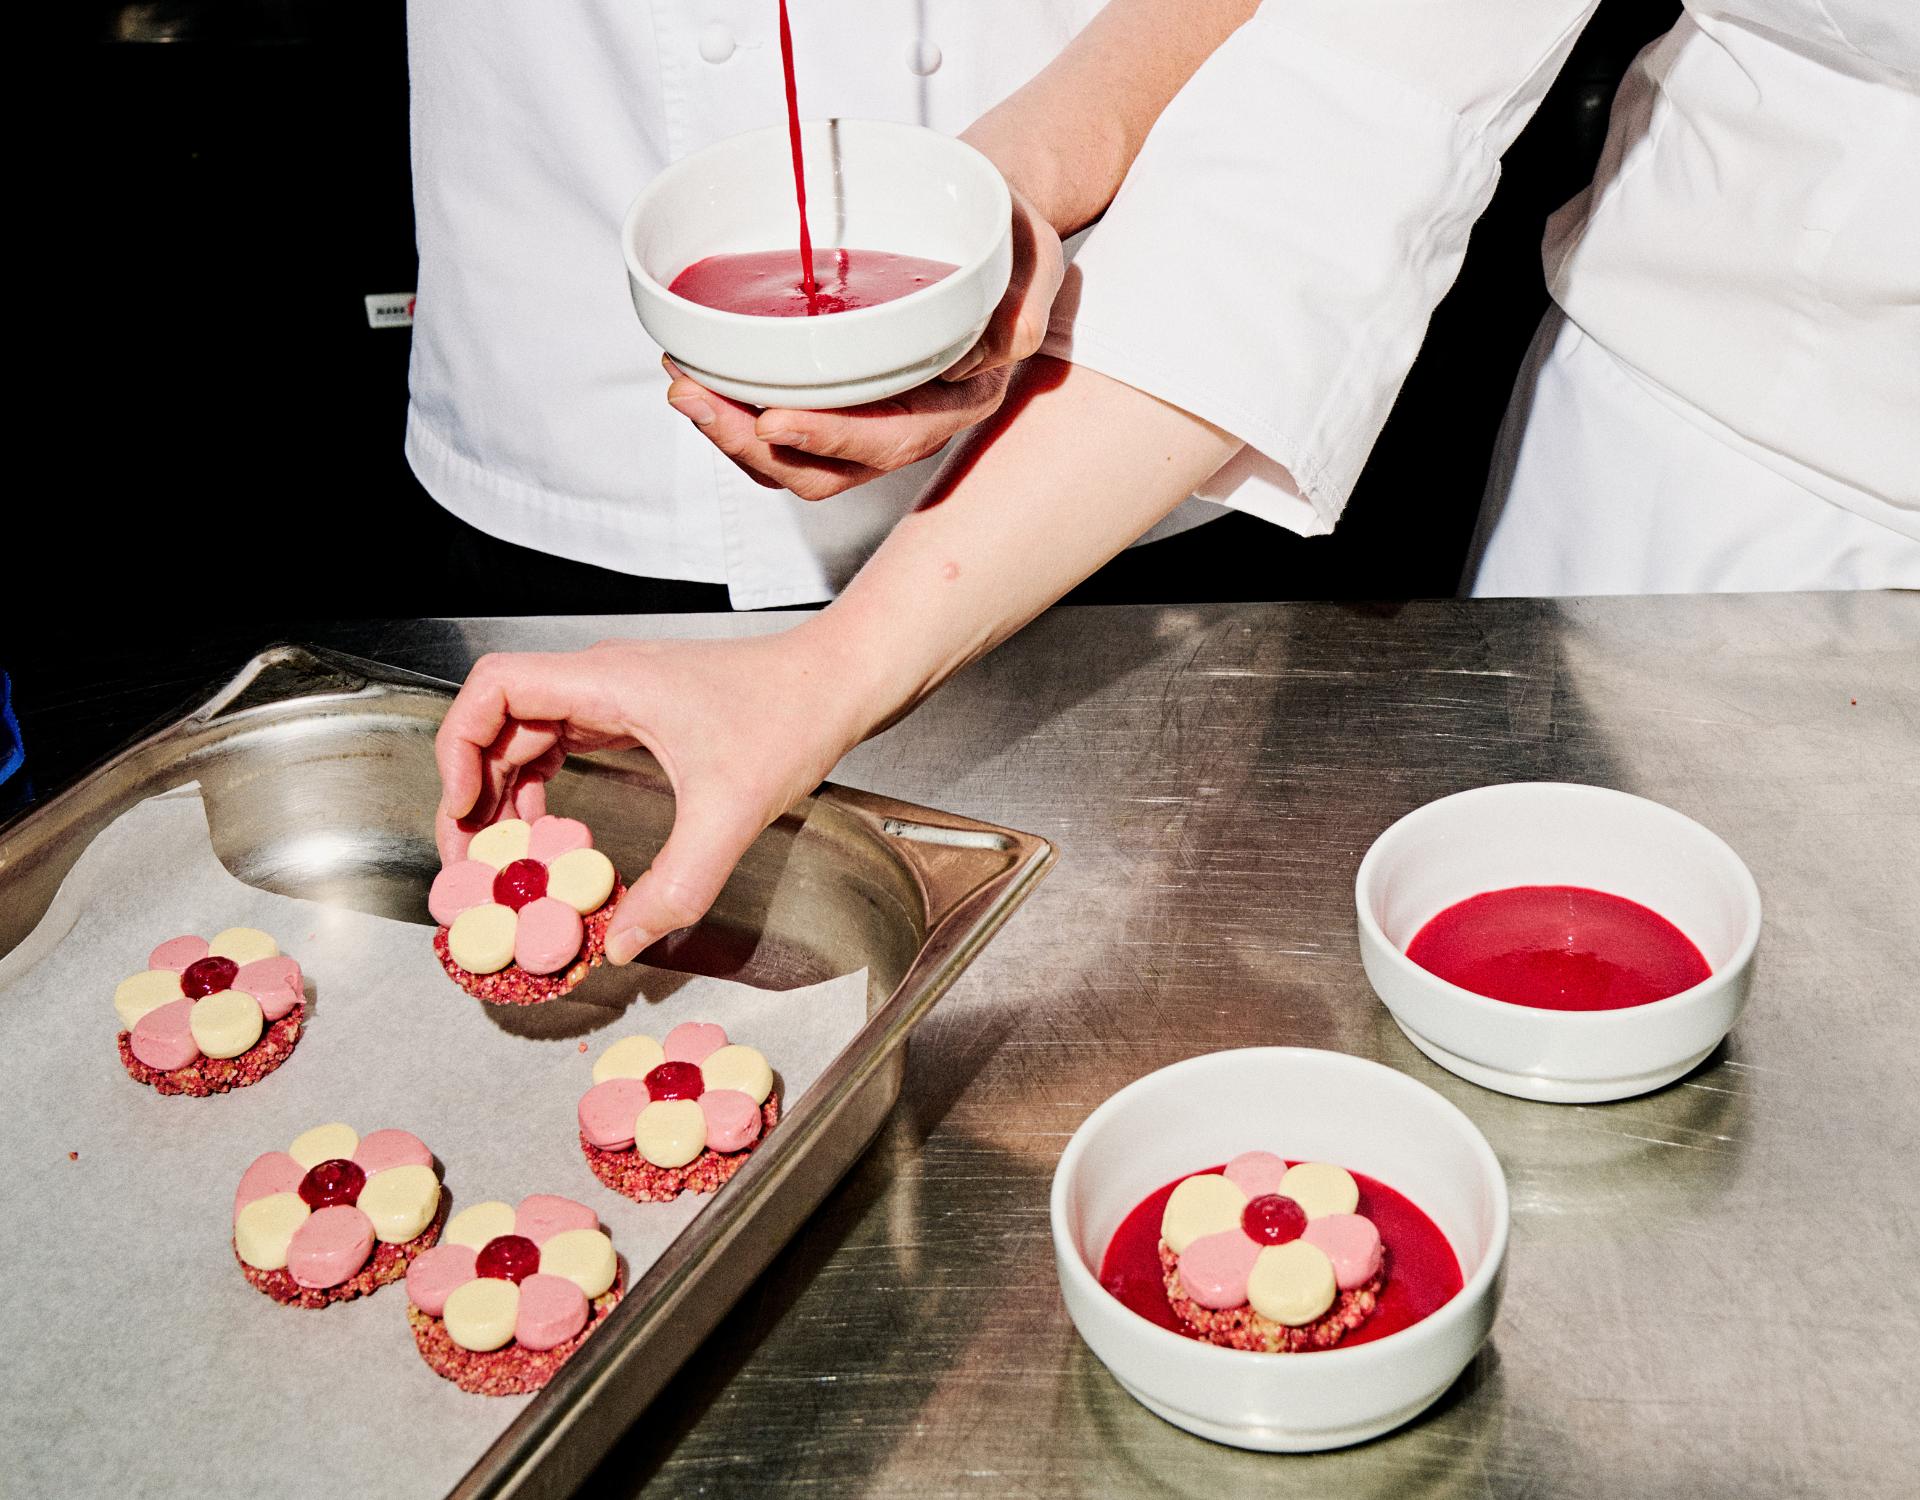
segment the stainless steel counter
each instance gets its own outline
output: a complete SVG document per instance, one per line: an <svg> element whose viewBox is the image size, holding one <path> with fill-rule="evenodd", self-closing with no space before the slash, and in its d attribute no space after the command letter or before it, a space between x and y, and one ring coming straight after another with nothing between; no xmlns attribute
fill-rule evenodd
<svg viewBox="0 0 1920 1500"><path fill-rule="evenodd" d="M841 767L837 779L1037 832L1062 847L1059 868L916 1034L900 1108L877 1144L610 1460L600 1475L611 1492L668 1495L1526 1496L1895 1495L1920 1471L1920 1254L1920 595L1421 604L1379 609L1319 605L1057 610ZM1103 1097L1143 1072L1198 1051L1257 1043L1327 1046L1380 1059L1438 1088L1481 1124L1509 1172L1516 1209L1508 1300L1490 1345L1453 1393L1408 1431L1352 1451L1309 1458L1263 1457L1216 1447L1164 1424L1133 1403L1082 1346L1058 1303L1047 1228L1046 1185L1066 1137ZM1726 836L1756 873L1768 914L1751 1009L1727 1046L1687 1081L1645 1099L1595 1107L1537 1106L1479 1090L1436 1069L1398 1034L1361 975L1351 881L1370 838L1417 803L1476 784L1527 777L1601 782L1668 802ZM337 643L450 677L483 650L583 645L610 633L702 634L777 629L777 619L755 616L370 626Z"/></svg>

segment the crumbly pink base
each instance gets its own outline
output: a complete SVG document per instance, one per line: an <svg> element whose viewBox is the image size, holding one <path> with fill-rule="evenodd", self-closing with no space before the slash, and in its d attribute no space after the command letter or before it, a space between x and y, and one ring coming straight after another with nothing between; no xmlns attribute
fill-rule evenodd
<svg viewBox="0 0 1920 1500"><path fill-rule="evenodd" d="M319 1289L301 1286L286 1268L264 1272L240 1259L236 1241L234 1255L249 1283L281 1304L311 1310L366 1295L404 1277L413 1259L437 1242L450 1210L444 1191L437 1211L428 1228L412 1240L397 1244L377 1242L372 1257L353 1278L333 1288Z"/></svg>
<svg viewBox="0 0 1920 1500"><path fill-rule="evenodd" d="M477 1352L462 1348L447 1335L443 1318L430 1316L414 1305L408 1306L408 1321L421 1356L433 1371L469 1393L496 1396L524 1394L541 1389L599 1326L624 1295L624 1274L621 1270L609 1290L591 1302L588 1324L572 1339L547 1351L532 1351L512 1342L495 1351Z"/></svg>
<svg viewBox="0 0 1920 1500"><path fill-rule="evenodd" d="M118 1049L124 1066L134 1081L150 1086L161 1094L205 1097L252 1085L278 1068L294 1050L302 1031L304 1003L300 1003L268 1027L251 1049L231 1059L202 1058L181 1069L159 1071L140 1061L131 1051L131 1032L123 1029L118 1036Z"/></svg>
<svg viewBox="0 0 1920 1500"><path fill-rule="evenodd" d="M598 1148L580 1136L581 1148L593 1172L603 1184L637 1202L671 1202L683 1192L713 1193L735 1174L779 1120L779 1096L771 1094L762 1106L762 1134L739 1152L720 1153L709 1148L681 1168L666 1169L647 1161L631 1146L617 1150Z"/></svg>
<svg viewBox="0 0 1920 1500"><path fill-rule="evenodd" d="M582 951L569 968L552 975L533 975L515 963L491 974L477 974L458 965L450 955L448 926L439 926L434 939L434 950L446 974L467 993L489 1004L525 1006L544 1003L564 996L581 983L594 968L605 962L605 943L610 920L627 887L616 877L614 889L605 903L583 919L584 935Z"/></svg>
<svg viewBox="0 0 1920 1500"><path fill-rule="evenodd" d="M1339 1294L1330 1310L1314 1322L1294 1328L1263 1317L1246 1305L1234 1309L1216 1310L1201 1307L1188 1297L1178 1277L1178 1257L1163 1240L1158 1247L1168 1298L1175 1314L1205 1341L1224 1347L1256 1352L1285 1353L1327 1349L1337 1346L1349 1333L1359 1328L1373 1313L1387 1274L1385 1264L1367 1284Z"/></svg>

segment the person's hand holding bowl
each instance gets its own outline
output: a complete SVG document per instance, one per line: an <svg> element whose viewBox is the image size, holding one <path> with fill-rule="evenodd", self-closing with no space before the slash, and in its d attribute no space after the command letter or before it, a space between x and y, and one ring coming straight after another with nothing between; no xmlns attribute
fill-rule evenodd
<svg viewBox="0 0 1920 1500"><path fill-rule="evenodd" d="M938 378L886 399L834 410L762 409L718 395L679 370L668 356L663 362L673 378L666 398L747 475L768 488L786 488L807 501L823 500L935 454L960 432L992 415L1003 402L1015 366L1039 349L1065 271L1060 237L1023 194L1011 185L1013 262L1009 284L984 333L968 352Z"/></svg>

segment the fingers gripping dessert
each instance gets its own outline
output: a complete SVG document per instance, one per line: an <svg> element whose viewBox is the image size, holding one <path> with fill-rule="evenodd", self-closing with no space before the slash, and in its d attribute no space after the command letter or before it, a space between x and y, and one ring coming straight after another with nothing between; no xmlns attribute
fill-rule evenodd
<svg viewBox="0 0 1920 1500"><path fill-rule="evenodd" d="M1289 1164L1271 1153L1254 1151L1237 1156L1220 1171L1189 1176L1175 1188L1163 1211L1159 1252L1168 1299L1175 1315L1205 1341L1234 1349L1289 1352L1334 1347L1372 1316L1388 1274L1381 1236L1371 1219L1356 1213L1360 1190L1351 1173L1319 1161Z"/></svg>
<svg viewBox="0 0 1920 1500"><path fill-rule="evenodd" d="M274 938L259 930L235 927L221 932L211 940L189 935L164 941L150 953L147 969L120 982L113 1001L124 1027L117 1038L121 1059L131 1077L163 1094L201 1097L251 1085L273 1071L289 1056L300 1036L305 1007L302 975L298 963L280 953Z"/></svg>
<svg viewBox="0 0 1920 1500"><path fill-rule="evenodd" d="M532 1195L515 1207L496 1201L475 1204L447 1222L443 1242L417 1259L407 1273L409 1323L422 1357L434 1371L468 1392L493 1395L520 1394L540 1389L604 1319L624 1294L617 1254L592 1209L573 1200L553 1195Z"/></svg>
<svg viewBox="0 0 1920 1500"><path fill-rule="evenodd" d="M547 815L531 823L518 819L501 820L473 836L466 858L443 868L432 884L428 908L439 926L434 948L446 973L470 995L494 1004L530 1005L556 999L574 989L604 958L606 930L625 888L607 857L592 846L591 832L578 820Z"/></svg>
<svg viewBox="0 0 1920 1500"><path fill-rule="evenodd" d="M287 1150L264 1153L247 1168L234 1198L233 1251L248 1281L279 1303L315 1309L366 1294L406 1275L409 1263L436 1243L444 1217L443 1196L430 1151L420 1139L403 1130L383 1129L362 1138L346 1124L328 1123L302 1133Z"/></svg>
<svg viewBox="0 0 1920 1500"><path fill-rule="evenodd" d="M596 1177L614 1190L640 1202L669 1202L683 1192L712 1193L736 1172L780 1115L772 1071L765 1058L754 1048L730 1043L723 1028L712 1023L690 1022L674 1027L661 1042L640 1034L610 1045L593 1064L594 1083L578 1105L581 1147Z"/></svg>

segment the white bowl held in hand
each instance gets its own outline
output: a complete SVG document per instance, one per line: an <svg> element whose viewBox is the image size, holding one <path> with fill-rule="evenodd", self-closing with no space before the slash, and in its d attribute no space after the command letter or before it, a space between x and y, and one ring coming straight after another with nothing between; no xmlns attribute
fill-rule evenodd
<svg viewBox="0 0 1920 1500"><path fill-rule="evenodd" d="M919 126L829 118L802 123L810 231L816 251L835 248L889 252L949 262L958 268L940 281L889 303L819 316L780 318L721 311L675 296L667 287L686 266L710 256L792 248L798 265L798 229L789 135L784 125L733 136L670 165L634 201L623 226L623 250L634 305L645 329L689 376L724 396L764 408L829 409L878 400L924 383L951 366L978 339L1009 284L1012 261L1011 197L1003 177L987 158L958 140Z"/></svg>
<svg viewBox="0 0 1920 1500"><path fill-rule="evenodd" d="M1355 880L1361 957L1369 980L1405 1035L1433 1061L1476 1084L1520 1097L1547 1102L1597 1102L1639 1095L1676 1080L1707 1058L1744 1010L1761 923L1759 890L1747 867L1724 841L1700 824L1656 802L1607 788L1561 783L1515 783L1472 789L1425 804L1390 826L1367 851ZM1473 895L1505 888L1540 885L1581 886L1639 902L1673 923L1695 944L1711 970L1710 978L1671 997L1631 1007L1596 1011L1551 1010L1490 999L1452 984L1406 958L1405 948L1432 916Z"/></svg>
<svg viewBox="0 0 1920 1500"><path fill-rule="evenodd" d="M1276 1046L1206 1054L1148 1074L1106 1100L1074 1133L1054 1174L1049 1212L1058 1274L1069 1316L1088 1345L1129 1393L1165 1420L1213 1441L1264 1451L1313 1451L1362 1442L1410 1421L1445 1392L1486 1340L1500 1301L1509 1228L1508 1186L1492 1150L1470 1120L1433 1090L1381 1064L1326 1051ZM1445 1235L1460 1263L1464 1288L1427 1318L1375 1342L1306 1353L1266 1354L1217 1347L1161 1328L1128 1308L1100 1284L1098 1271L1116 1229L1137 1205L1168 1182L1257 1148L1294 1160L1324 1160L1373 1177L1415 1202Z"/></svg>

